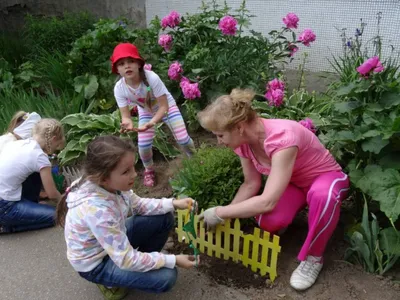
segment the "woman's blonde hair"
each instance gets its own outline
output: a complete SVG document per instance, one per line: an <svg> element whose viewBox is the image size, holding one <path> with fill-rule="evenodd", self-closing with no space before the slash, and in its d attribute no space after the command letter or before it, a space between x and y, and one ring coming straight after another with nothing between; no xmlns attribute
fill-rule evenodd
<svg viewBox="0 0 400 300"><path fill-rule="evenodd" d="M14 129L16 128L24 122L24 117L27 116L27 112L23 111L19 111L15 113L10 122L8 126L7 131L9 133L13 133Z"/></svg>
<svg viewBox="0 0 400 300"><path fill-rule="evenodd" d="M229 131L237 124L242 121L251 123L257 116L257 114L250 105L255 95L254 91L250 89L233 89L229 95L224 95L219 97L205 108L205 109L197 114L201 126L210 131Z"/></svg>
<svg viewBox="0 0 400 300"><path fill-rule="evenodd" d="M46 118L42 119L34 126L33 131L33 136L35 136L45 143L48 152L50 153L55 149L51 149L51 141L52 137L56 137L57 140L65 140L64 131L62 125L58 120L50 118Z"/></svg>

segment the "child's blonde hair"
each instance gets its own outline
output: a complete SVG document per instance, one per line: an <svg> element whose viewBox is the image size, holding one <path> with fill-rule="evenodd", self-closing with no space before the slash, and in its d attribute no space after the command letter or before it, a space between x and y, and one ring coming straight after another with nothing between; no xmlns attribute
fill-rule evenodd
<svg viewBox="0 0 400 300"><path fill-rule="evenodd" d="M251 106L251 102L255 95L254 91L249 89L233 89L229 95L224 95L219 97L205 108L204 110L198 113L198 119L202 127L210 131L229 131L238 123L243 121L251 123L257 116L257 114Z"/></svg>
<svg viewBox="0 0 400 300"><path fill-rule="evenodd" d="M10 122L8 126L7 131L9 133L13 133L14 129L16 128L24 122L24 117L27 116L27 112L23 111L19 111L15 113Z"/></svg>
<svg viewBox="0 0 400 300"><path fill-rule="evenodd" d="M62 125L58 120L50 118L46 118L42 119L34 126L33 131L33 136L37 139L41 141L45 144L47 149L46 149L48 153L52 153L53 149L51 149L51 140L54 136L57 140L65 140L64 131Z"/></svg>

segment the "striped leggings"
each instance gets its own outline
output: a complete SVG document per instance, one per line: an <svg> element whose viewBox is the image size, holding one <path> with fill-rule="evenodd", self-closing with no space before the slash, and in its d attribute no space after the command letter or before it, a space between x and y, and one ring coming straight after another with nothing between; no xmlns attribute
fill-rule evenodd
<svg viewBox="0 0 400 300"><path fill-rule="evenodd" d="M162 121L168 125L174 136L177 142L182 148L188 157L193 156L195 149L193 141L188 134L185 124L179 109L176 105L169 107L168 113L163 117ZM153 170L153 153L152 148L153 140L155 136L155 129L154 127L142 132L138 132L138 147L140 157L146 170L146 171ZM153 113L142 110L139 110L139 127L150 121L153 117Z"/></svg>

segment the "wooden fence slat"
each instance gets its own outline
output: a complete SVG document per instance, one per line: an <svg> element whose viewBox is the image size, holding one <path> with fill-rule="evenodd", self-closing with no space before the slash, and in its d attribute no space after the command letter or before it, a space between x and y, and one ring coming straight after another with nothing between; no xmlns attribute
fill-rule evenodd
<svg viewBox="0 0 400 300"><path fill-rule="evenodd" d="M199 250L202 253L219 258L223 257L227 261L230 257L235 262L241 261L244 266L250 267L253 272L258 272L263 276L268 273L272 282L277 278L277 265L278 255L281 249L279 236L273 235L271 240L270 232L262 231L258 228L254 228L253 234L244 234L240 229L240 221L236 219L232 221L227 219L224 224L217 226L215 233L209 232L206 233L202 221L198 222L198 216L195 216L194 225L197 232L197 238L192 242ZM182 237L185 237L184 242L189 243L183 228L184 224L189 220L187 218L188 210L177 210L178 218L176 231L179 242L182 242ZM230 242L233 235L233 243ZM233 228L230 226L233 222ZM221 236L223 232L223 239ZM250 248L250 241L252 245Z"/></svg>

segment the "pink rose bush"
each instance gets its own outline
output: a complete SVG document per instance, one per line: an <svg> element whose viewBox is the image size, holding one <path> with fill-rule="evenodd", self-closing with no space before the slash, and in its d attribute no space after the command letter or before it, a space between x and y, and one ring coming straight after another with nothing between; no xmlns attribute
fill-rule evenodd
<svg viewBox="0 0 400 300"><path fill-rule="evenodd" d="M224 17L220 19L218 27L224 35L235 35L237 30L236 25L237 27L238 22L237 21L234 17L230 16L224 16Z"/></svg>
<svg viewBox="0 0 400 300"><path fill-rule="evenodd" d="M373 56L375 57L372 57L367 60L356 69L359 74L360 72L360 75L366 78L368 77L371 72L373 72L378 73L383 71L385 69L380 61L378 56Z"/></svg>

